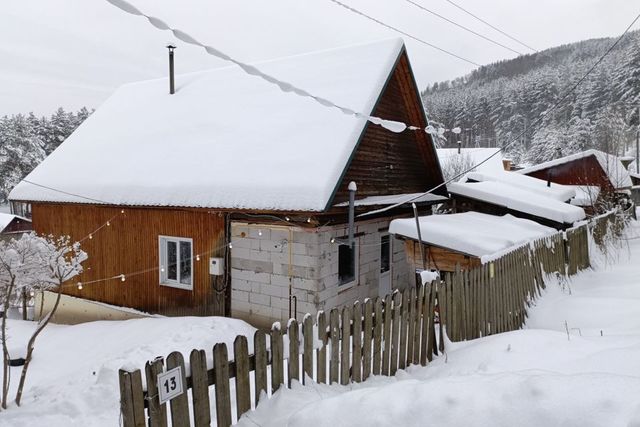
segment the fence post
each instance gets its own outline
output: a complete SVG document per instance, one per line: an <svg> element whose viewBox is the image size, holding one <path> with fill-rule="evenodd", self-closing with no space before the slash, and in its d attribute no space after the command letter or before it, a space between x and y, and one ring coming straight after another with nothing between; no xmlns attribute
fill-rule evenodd
<svg viewBox="0 0 640 427"><path fill-rule="evenodd" d="M363 320L362 313L362 306L357 300L353 306L353 326L352 349L352 380L355 382L361 382L362 378L362 325Z"/></svg>
<svg viewBox="0 0 640 427"><path fill-rule="evenodd" d="M177 427L189 427L190 423L189 414L188 396L185 388L185 392L173 398L170 402L170 407L172 426ZM183 354L175 351L168 355L166 365L168 371L180 366L182 373L182 383L186 389L186 374Z"/></svg>
<svg viewBox="0 0 640 427"><path fill-rule="evenodd" d="M255 401L257 406L262 392L267 393L267 373L268 357L266 347L266 337L264 331L257 330L254 335L255 370Z"/></svg>
<svg viewBox="0 0 640 427"><path fill-rule="evenodd" d="M123 423L123 427L145 427L144 400L142 385L141 370L136 370L131 372L121 369L119 372L120 394L121 398L120 402L121 412Z"/></svg>
<svg viewBox="0 0 640 427"><path fill-rule="evenodd" d="M345 385L349 384L350 380L350 355L351 345L350 341L351 333L351 310L349 306L342 308L341 330L340 367L340 384Z"/></svg>
<svg viewBox="0 0 640 427"><path fill-rule="evenodd" d="M214 345L213 356L215 376L215 393L217 424L218 427L228 427L232 425L231 410L230 385L227 345L223 343L219 343Z"/></svg>
<svg viewBox="0 0 640 427"><path fill-rule="evenodd" d="M236 371L236 398L237 418L239 419L243 414L251 409L251 398L250 375L248 344L247 337L240 335L236 337L234 344L234 356Z"/></svg>
<svg viewBox="0 0 640 427"><path fill-rule="evenodd" d="M146 363L145 368L147 386L149 426L152 427L167 427L166 404L160 404L159 399L157 383L157 376L164 371L164 361L162 357L159 357L152 361Z"/></svg>
<svg viewBox="0 0 640 427"><path fill-rule="evenodd" d="M196 427L209 427L211 424L211 414L209 396L209 390L206 355L205 350L194 350L190 353L190 362L192 386L192 395L193 407L194 423Z"/></svg>

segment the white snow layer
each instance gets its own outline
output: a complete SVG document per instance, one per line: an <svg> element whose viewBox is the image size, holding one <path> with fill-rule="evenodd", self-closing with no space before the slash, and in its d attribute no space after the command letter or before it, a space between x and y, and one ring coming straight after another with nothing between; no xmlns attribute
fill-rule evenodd
<svg viewBox="0 0 640 427"><path fill-rule="evenodd" d="M571 199L570 203L577 206L583 206L585 207L594 206L599 196L600 191L600 187L596 186L588 186L576 185L570 187L574 188L576 194L574 198Z"/></svg>
<svg viewBox="0 0 640 427"><path fill-rule="evenodd" d="M437 153L441 168L444 171L456 172L459 173L474 165L482 164L473 169L473 171L504 171L503 161L503 156L499 148L462 148L458 154L458 148L439 148Z"/></svg>
<svg viewBox="0 0 640 427"><path fill-rule="evenodd" d="M544 196L550 197L559 201L566 202L576 195L574 188L560 184L552 183L549 187L546 181L537 178L505 171L491 171L489 172L472 172L468 174L465 179L478 182L491 181L502 182L510 185L531 191Z"/></svg>
<svg viewBox="0 0 640 427"><path fill-rule="evenodd" d="M406 200L412 200L406 203L435 202L448 200L446 197L429 193L426 194L422 193L411 193L409 194L387 195L366 197L355 201L353 206L368 206L391 205L401 203ZM348 206L350 202L342 202L334 206Z"/></svg>
<svg viewBox="0 0 640 427"><path fill-rule="evenodd" d="M321 211L325 208L366 123L366 118L358 119L345 115L337 109L323 107L313 100L290 95L232 66L215 70L176 76L176 94L169 95L167 78L124 85L39 166L28 176L26 180L87 198L59 193L22 181L9 195L14 200L92 203L96 200L119 205L179 206ZM401 38L317 52L264 62L259 65L265 72L358 111L371 112L403 47Z"/></svg>
<svg viewBox="0 0 640 427"><path fill-rule="evenodd" d="M487 181L474 183L450 183L447 187L450 193L505 207L509 209L551 220L560 223L570 224L582 220L586 217L583 209L530 191L501 182Z"/></svg>
<svg viewBox="0 0 640 427"><path fill-rule="evenodd" d="M529 241L556 233L555 229L541 225L533 221L517 218L511 215L496 216L473 212L455 214L423 216L419 218L422 241L429 244L450 249L477 257L481 257L503 251L508 248L525 244ZM389 233L418 240L417 228L414 217L392 220L389 227Z"/></svg>
<svg viewBox="0 0 640 427"><path fill-rule="evenodd" d="M618 189L631 187L632 183L629 173L618 157L606 153L598 150L592 149L542 163L517 171L519 174L526 174L563 164L590 156L594 156L597 160L607 175L614 188Z"/></svg>

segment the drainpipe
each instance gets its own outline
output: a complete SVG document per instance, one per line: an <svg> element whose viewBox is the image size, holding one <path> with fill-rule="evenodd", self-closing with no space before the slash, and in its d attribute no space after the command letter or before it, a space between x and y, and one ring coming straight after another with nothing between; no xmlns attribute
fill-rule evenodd
<svg viewBox="0 0 640 427"><path fill-rule="evenodd" d="M415 203L412 203L412 206L414 214L416 225L419 244L422 267L424 271L426 269L424 253L423 246L423 244L421 236L421 231L418 214L417 208Z"/></svg>
<svg viewBox="0 0 640 427"><path fill-rule="evenodd" d="M348 186L349 196L349 202L348 225L349 228L348 233L348 238L351 249L354 249L355 242L354 241L354 229L355 207L355 194L357 190L357 186L355 182L351 181Z"/></svg>
<svg viewBox="0 0 640 427"><path fill-rule="evenodd" d="M174 94L175 92L175 85L174 62L174 51L176 48L176 46L169 44L167 47L169 51L169 76L170 94Z"/></svg>

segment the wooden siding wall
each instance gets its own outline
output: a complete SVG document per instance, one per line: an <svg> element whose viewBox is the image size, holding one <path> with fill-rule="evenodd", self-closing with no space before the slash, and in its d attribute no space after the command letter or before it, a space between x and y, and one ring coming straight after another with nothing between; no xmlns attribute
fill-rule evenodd
<svg viewBox="0 0 640 427"><path fill-rule="evenodd" d="M583 158L530 173L527 175L547 181L550 177L551 182L567 185L599 186L604 193L613 193L615 189L599 162L593 155Z"/></svg>
<svg viewBox="0 0 640 427"><path fill-rule="evenodd" d="M81 245L89 256L80 280L84 282L148 269L152 271L129 277L124 281L112 280L86 285L80 291L74 286L67 287L64 293L88 299L165 315L223 315L224 295L214 292L213 286L220 291L224 289L224 275L213 279L209 274L208 257L223 257L225 253L225 217L216 212L161 209L125 208L125 214L120 214L121 208L81 205L41 204L33 203L33 223L35 231L40 234L69 235L75 240L81 239L111 218L115 216L110 225L95 233L92 239L86 239ZM193 291L159 285L159 246L158 235L193 238L194 276ZM195 255L210 251L218 249L196 261Z"/></svg>
<svg viewBox="0 0 640 427"><path fill-rule="evenodd" d="M477 267L481 265L480 259L476 257L466 255L462 253L434 246L427 245L423 245L423 251L425 259L429 260L425 263L426 270L436 270L446 272L455 272L458 264L462 270L466 271ZM422 269L423 265L421 259L420 247L417 241L411 240L405 240L405 248L407 255L409 264L417 269Z"/></svg>
<svg viewBox="0 0 640 427"><path fill-rule="evenodd" d="M380 126L368 124L357 149L336 193L333 204L348 201L348 183L354 180L358 186L358 198L378 195L423 192L443 182L438 160L429 135L424 132L416 132L406 131L400 134L389 131ZM407 55L403 52L393 73L372 115L387 119L400 121L426 127L423 108L413 77ZM446 195L444 187L437 194Z"/></svg>

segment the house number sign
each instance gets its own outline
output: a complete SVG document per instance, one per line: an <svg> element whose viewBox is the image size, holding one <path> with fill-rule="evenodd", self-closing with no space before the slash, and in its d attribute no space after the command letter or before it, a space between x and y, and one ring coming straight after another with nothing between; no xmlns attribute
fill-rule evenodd
<svg viewBox="0 0 640 427"><path fill-rule="evenodd" d="M159 401L161 405L169 401L183 393L182 370L180 366L179 366L157 376L158 384L157 384L159 395Z"/></svg>

